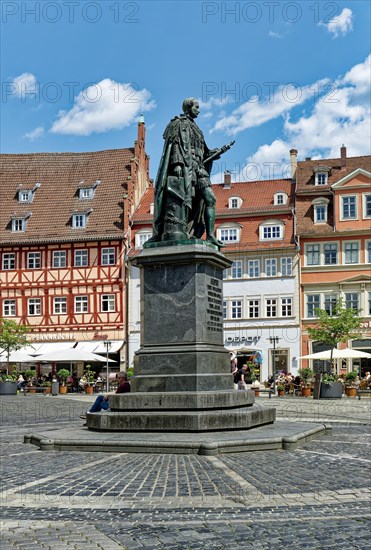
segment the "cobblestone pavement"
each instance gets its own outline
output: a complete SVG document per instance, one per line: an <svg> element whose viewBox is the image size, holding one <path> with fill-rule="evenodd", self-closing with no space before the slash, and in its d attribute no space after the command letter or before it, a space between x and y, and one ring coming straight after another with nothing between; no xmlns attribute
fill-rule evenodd
<svg viewBox="0 0 371 550"><path fill-rule="evenodd" d="M311 441L294 451L264 451L216 456L127 454L75 452L41 452L35 446L23 444L23 435L34 428L53 429L59 426L82 425L79 414L87 409L92 399L84 396L49 397L28 395L1 398L1 497L2 515L0 549L127 549L168 550L249 548L266 549L296 548L321 549L369 549L370 534L368 524L370 517L371 491L369 487L371 456L369 451L370 399L313 402L302 398L272 399L268 403L277 406L277 416L291 422L304 419L333 422L333 433Z"/></svg>

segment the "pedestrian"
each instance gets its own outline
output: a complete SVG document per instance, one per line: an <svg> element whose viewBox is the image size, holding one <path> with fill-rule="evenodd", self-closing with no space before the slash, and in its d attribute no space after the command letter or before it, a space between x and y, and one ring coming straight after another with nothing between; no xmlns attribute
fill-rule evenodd
<svg viewBox="0 0 371 550"><path fill-rule="evenodd" d="M110 411L109 400L109 395L98 395L92 407L86 412L91 413L101 412L103 410ZM118 385L116 392L116 394L127 393L131 391L130 384L128 381L127 374L123 372L117 375ZM86 419L87 415L82 413L79 418Z"/></svg>

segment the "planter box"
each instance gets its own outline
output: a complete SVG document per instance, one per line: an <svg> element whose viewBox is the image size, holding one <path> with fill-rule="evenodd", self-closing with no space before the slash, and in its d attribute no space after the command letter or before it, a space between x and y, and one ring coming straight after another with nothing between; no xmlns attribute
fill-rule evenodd
<svg viewBox="0 0 371 550"><path fill-rule="evenodd" d="M93 386L85 386L85 393L88 394L93 394L93 390L94 390Z"/></svg>
<svg viewBox="0 0 371 550"><path fill-rule="evenodd" d="M67 394L67 386L63 385L60 385L59 388L59 394Z"/></svg>
<svg viewBox="0 0 371 550"><path fill-rule="evenodd" d="M301 391L302 392L302 396L305 397L310 397L311 395L311 388L309 387L303 387Z"/></svg>
<svg viewBox="0 0 371 550"><path fill-rule="evenodd" d="M341 382L336 381L329 385L321 383L320 396L320 398L325 399L341 399L342 397L343 388Z"/></svg>
<svg viewBox="0 0 371 550"><path fill-rule="evenodd" d="M1 380L0 385L0 395L17 395L17 382L2 382Z"/></svg>
<svg viewBox="0 0 371 550"><path fill-rule="evenodd" d="M352 387L346 387L345 390L346 395L349 397L356 397L357 395L357 389Z"/></svg>

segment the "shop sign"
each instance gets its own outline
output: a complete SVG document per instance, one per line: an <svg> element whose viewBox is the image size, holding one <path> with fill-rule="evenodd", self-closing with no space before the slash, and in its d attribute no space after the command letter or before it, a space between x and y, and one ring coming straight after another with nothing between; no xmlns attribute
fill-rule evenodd
<svg viewBox="0 0 371 550"><path fill-rule="evenodd" d="M68 341L75 340L75 334L71 333L54 333L48 334L39 333L35 334L32 334L28 335L31 341L57 341L66 340Z"/></svg>
<svg viewBox="0 0 371 550"><path fill-rule="evenodd" d="M225 340L225 344L245 343L250 344L255 344L259 341L260 337L256 336L227 336Z"/></svg>

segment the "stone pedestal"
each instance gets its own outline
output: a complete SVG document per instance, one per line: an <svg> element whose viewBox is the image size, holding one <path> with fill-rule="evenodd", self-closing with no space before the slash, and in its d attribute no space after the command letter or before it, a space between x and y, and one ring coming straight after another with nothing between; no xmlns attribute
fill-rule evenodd
<svg viewBox="0 0 371 550"><path fill-rule="evenodd" d="M234 391L228 351L223 347L223 270L231 266L231 262L213 246L196 240L193 244L160 246L145 249L131 261L141 269L141 346L135 357L134 376L131 380L132 393L110 396L111 415L88 414L87 424L90 429L109 431L187 431L194 432L248 428L274 422L276 409L254 406L254 392Z"/></svg>

